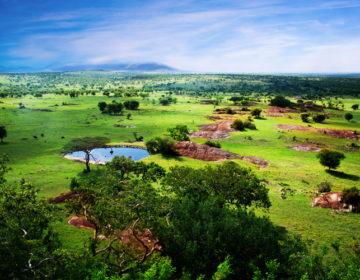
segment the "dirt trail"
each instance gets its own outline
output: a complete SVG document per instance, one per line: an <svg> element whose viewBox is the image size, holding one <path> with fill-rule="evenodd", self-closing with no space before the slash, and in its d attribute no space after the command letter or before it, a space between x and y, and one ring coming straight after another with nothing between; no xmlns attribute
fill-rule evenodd
<svg viewBox="0 0 360 280"><path fill-rule="evenodd" d="M228 159L238 159L246 161L258 165L260 169L265 168L269 166L269 162L263 159L256 157L248 156L244 156L222 150L218 148L212 147L206 145L195 143L188 141L184 141L180 142L176 142L174 146L177 152L182 156L200 160L209 161L216 161Z"/></svg>

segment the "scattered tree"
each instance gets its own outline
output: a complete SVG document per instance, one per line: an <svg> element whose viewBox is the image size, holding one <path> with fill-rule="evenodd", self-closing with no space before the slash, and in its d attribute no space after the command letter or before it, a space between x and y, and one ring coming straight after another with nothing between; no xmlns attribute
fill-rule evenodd
<svg viewBox="0 0 360 280"><path fill-rule="evenodd" d="M348 121L351 121L349 120L353 119L353 115L350 113L346 113L345 115L345 119Z"/></svg>
<svg viewBox="0 0 360 280"><path fill-rule="evenodd" d="M354 104L350 107L354 110L358 110L359 108L359 104Z"/></svg>
<svg viewBox="0 0 360 280"><path fill-rule="evenodd" d="M124 104L125 108L129 110L134 110L138 109L139 105L140 105L138 101L132 100L130 101L125 101Z"/></svg>
<svg viewBox="0 0 360 280"><path fill-rule="evenodd" d="M155 137L145 143L147 150L150 154L155 154L160 153L166 156L174 156L178 155L174 148L174 141L166 137Z"/></svg>
<svg viewBox="0 0 360 280"><path fill-rule="evenodd" d="M257 119L261 118L260 117L260 113L261 115L262 110L258 108L256 108L251 111L251 115L255 117Z"/></svg>
<svg viewBox="0 0 360 280"><path fill-rule="evenodd" d="M172 128L168 128L167 130L169 133L171 138L172 138L177 141L189 141L189 136L188 136L190 133L186 125L177 125L176 127Z"/></svg>
<svg viewBox="0 0 360 280"><path fill-rule="evenodd" d="M340 161L344 159L345 159L345 155L342 153L338 151L327 149L323 149L319 151L316 156L320 159L320 162L323 166L328 167L329 170L334 169L335 169L340 165Z"/></svg>
<svg viewBox="0 0 360 280"><path fill-rule="evenodd" d="M5 127L6 126L0 126L0 135L1 143L3 143L3 139L7 137L7 131Z"/></svg>
<svg viewBox="0 0 360 280"><path fill-rule="evenodd" d="M98 105L99 108L102 113L104 113L107 106L107 103L105 102L99 102Z"/></svg>
<svg viewBox="0 0 360 280"><path fill-rule="evenodd" d="M308 123L309 121L310 114L306 113L303 113L300 115L303 122Z"/></svg>
<svg viewBox="0 0 360 280"><path fill-rule="evenodd" d="M270 105L273 106L284 107L282 108L289 107L291 105L291 101L285 98L284 96L279 95L275 97L275 98L270 101Z"/></svg>

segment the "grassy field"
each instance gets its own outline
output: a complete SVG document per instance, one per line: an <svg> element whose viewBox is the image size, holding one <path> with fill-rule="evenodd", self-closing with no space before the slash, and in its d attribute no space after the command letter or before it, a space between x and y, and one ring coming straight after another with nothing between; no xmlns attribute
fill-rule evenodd
<svg viewBox="0 0 360 280"><path fill-rule="evenodd" d="M9 154L11 170L7 177L9 182L18 181L22 178L40 188L40 195L47 198L68 190L71 178L83 171L83 164L65 159L61 156L62 148L72 138L88 136L106 136L110 138L113 145L134 139L133 133L138 132L145 140L164 134L167 128L183 123L195 131L198 125L211 122L207 117L214 109L214 105L203 105L194 97L177 96L178 103L167 106L152 103L157 100L161 93L156 93L145 99L137 98L141 105L139 110L131 111L132 116L129 121L125 116L112 116L100 113L97 106L100 101L108 102L113 99L105 96L82 96L72 99L68 96L47 94L40 98L30 96L2 99L0 121L7 128L8 136L0 147L0 153ZM298 114L289 114L294 118L276 117L266 117L254 121L258 130L248 130L244 132L232 132L230 138L220 140L222 149L243 155L258 156L271 162L268 168L260 170L254 165L237 159L239 164L253 169L259 177L271 183L269 187L272 206L269 213L265 213L277 224L285 227L291 232L300 234L306 239L314 240L316 244L338 240L347 245L352 236L360 238L360 216L356 214L339 215L328 209L312 208L309 191L315 191L319 183L326 181L332 182L334 192L348 187L359 186L360 166L360 151L344 148L353 141L340 139L314 132L292 131L278 131L275 127L279 124L304 125ZM315 156L315 152L292 151L291 146L304 142L307 137L312 142L343 151L346 156L339 169L346 175L336 176L328 174ZM352 112L351 105L360 102L360 100L343 99L345 111L328 111L333 115L323 124L310 124L315 128L324 128L360 130L360 111ZM91 233L68 226L65 218L61 221L55 222L54 225L65 245L74 249L79 248ZM176 165L187 165L195 168L203 166L206 162L186 158L168 159L156 154L143 160L147 162L154 161L166 168ZM281 200L280 195L281 184L295 190L294 195L285 200ZM343 116L346 111L351 111L354 115L354 120L348 123ZM136 126L133 128L115 127L120 124ZM26 109L19 109L19 101L25 105ZM260 103L255 107L266 108L265 103ZM193 139L194 142L203 143L205 139ZM224 101L219 107L230 105ZM123 103L127 98L116 98ZM61 105L65 103L73 105Z"/></svg>

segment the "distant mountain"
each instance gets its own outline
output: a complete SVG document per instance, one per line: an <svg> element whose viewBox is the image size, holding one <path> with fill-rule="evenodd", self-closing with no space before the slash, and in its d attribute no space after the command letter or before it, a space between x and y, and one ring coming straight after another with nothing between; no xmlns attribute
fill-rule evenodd
<svg viewBox="0 0 360 280"><path fill-rule="evenodd" d="M0 73L19 73L34 72L35 70L29 67L21 67L11 68L3 66L0 66Z"/></svg>
<svg viewBox="0 0 360 280"><path fill-rule="evenodd" d="M50 71L61 72L87 71L114 71L118 72L137 73L149 73L156 72L154 73L169 72L176 72L176 69L166 65L157 63L151 63L129 64L122 63L118 64L95 64L73 65L69 65L54 67L50 67Z"/></svg>

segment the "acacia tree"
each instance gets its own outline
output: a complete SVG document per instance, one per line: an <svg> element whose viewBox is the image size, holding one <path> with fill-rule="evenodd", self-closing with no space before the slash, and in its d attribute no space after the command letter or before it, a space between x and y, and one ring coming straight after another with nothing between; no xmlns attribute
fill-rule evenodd
<svg viewBox="0 0 360 280"><path fill-rule="evenodd" d="M343 159L345 159L345 155L342 153L341 152L328 149L322 149L317 153L316 157L320 159L320 163L324 166L328 167L329 170L334 169L335 169L340 165L340 161Z"/></svg>
<svg viewBox="0 0 360 280"><path fill-rule="evenodd" d="M107 144L106 143L110 142L110 139L106 137L85 137L81 138L75 138L73 139L63 147L65 153L67 153L77 151L83 151L85 154L85 160L86 168L87 172L90 172L90 161L91 151L96 148L100 148L105 146Z"/></svg>
<svg viewBox="0 0 360 280"><path fill-rule="evenodd" d="M6 126L0 126L0 135L1 143L3 143L3 138L7 137L7 131L5 127Z"/></svg>

